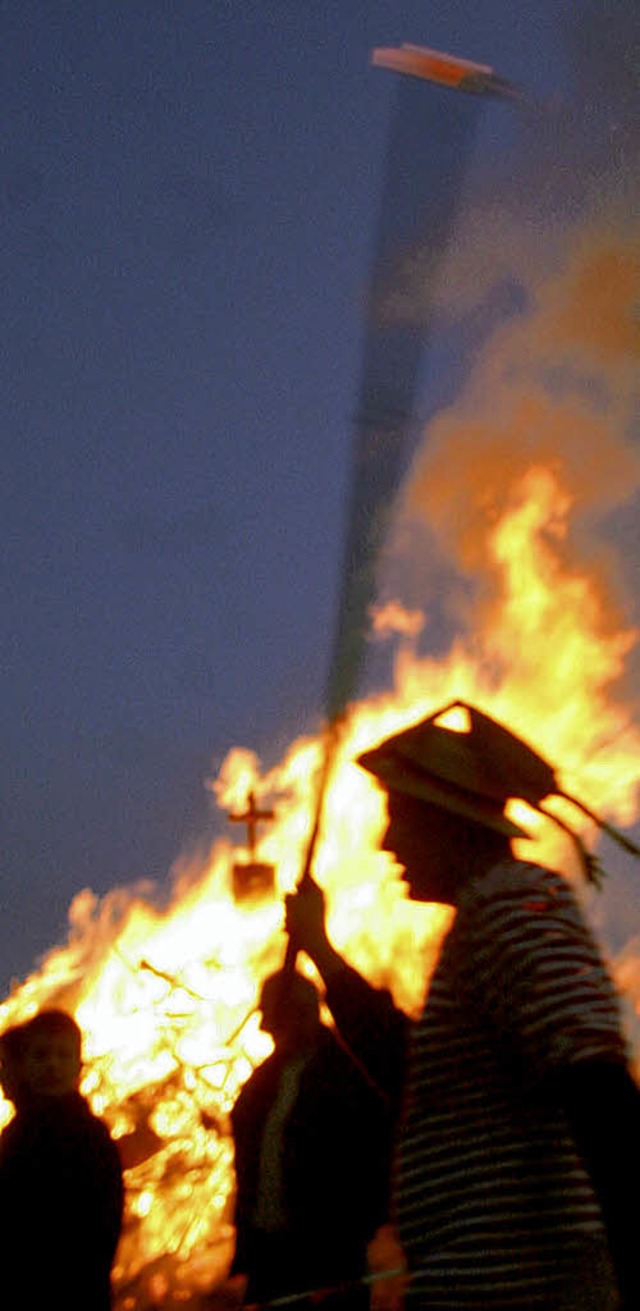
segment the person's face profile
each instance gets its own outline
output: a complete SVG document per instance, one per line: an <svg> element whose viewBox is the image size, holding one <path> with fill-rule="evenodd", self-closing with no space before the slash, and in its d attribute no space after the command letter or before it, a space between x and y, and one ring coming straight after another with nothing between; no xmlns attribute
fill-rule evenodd
<svg viewBox="0 0 640 1311"><path fill-rule="evenodd" d="M50 1034L43 1033L27 1042L21 1061L21 1074L31 1092L41 1097L58 1096L77 1089L81 1067L80 1055L76 1043L71 1035L54 1033Z"/></svg>

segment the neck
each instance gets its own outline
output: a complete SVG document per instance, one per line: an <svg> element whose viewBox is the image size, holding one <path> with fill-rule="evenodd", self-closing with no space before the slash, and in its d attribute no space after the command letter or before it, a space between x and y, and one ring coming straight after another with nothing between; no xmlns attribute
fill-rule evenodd
<svg viewBox="0 0 640 1311"><path fill-rule="evenodd" d="M434 882L434 895L432 900L456 907L461 890L471 882L481 877L502 861L511 856L511 845L507 836L474 823L469 822L457 825L456 840L446 847L439 876Z"/></svg>

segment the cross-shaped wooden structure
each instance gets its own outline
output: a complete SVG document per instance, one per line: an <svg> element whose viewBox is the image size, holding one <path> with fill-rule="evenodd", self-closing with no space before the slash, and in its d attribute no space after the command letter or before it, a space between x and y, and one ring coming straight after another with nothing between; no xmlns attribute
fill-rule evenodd
<svg viewBox="0 0 640 1311"><path fill-rule="evenodd" d="M250 858L253 862L256 852L257 838L257 827L259 822L275 819L275 812L271 809L260 809L256 804L256 799L254 791L249 791L246 806L244 813L229 813L229 820L233 822L241 822L247 824L247 843Z"/></svg>

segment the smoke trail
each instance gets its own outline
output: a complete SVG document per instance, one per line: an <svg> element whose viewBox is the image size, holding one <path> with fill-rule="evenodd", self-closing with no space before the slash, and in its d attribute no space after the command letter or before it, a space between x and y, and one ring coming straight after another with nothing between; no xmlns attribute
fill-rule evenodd
<svg viewBox="0 0 640 1311"><path fill-rule="evenodd" d="M567 13L557 35L569 60L569 86L561 101L533 108L523 117L512 149L487 177L479 165L437 292L440 316L459 321L485 313L484 339L467 362L464 390L454 403L430 420L401 500L385 587L411 608L427 601L430 640L444 640L460 627L485 629L503 599L501 579L490 554L491 525L517 500L522 480L533 466L552 469L571 508L562 542L556 535L555 550L563 562L597 559L604 630L628 620L631 603L623 588L633 510L640 483L637 448L638 358L640 351L640 234L636 201L640 171L639 89L640 13L634 0L617 0L605 10L595 0ZM498 288L511 287L497 325L488 310Z"/></svg>

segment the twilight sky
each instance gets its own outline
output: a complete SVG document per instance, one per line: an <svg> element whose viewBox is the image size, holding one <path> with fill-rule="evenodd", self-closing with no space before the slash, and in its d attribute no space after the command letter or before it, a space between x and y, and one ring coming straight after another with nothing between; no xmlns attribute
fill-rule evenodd
<svg viewBox="0 0 640 1311"><path fill-rule="evenodd" d="M363 303L385 170L394 78L368 64L371 47L409 40L489 63L523 88L540 111L539 131L504 104L483 107L460 209L504 192L511 219L510 242L525 245L532 264L552 258L555 237L603 188L625 197L622 171L639 90L622 55L639 47L634 0L589 3L510 0L307 0L140 0L134 6L113 0L4 0L1 81L3 302L2 663L4 738L0 778L1 865L0 981L25 975L42 952L64 936L69 900L84 885L98 893L145 878L163 881L175 857L218 825L205 784L233 744L250 746L269 764L321 717L340 565L350 440L363 338ZM489 323L512 314L518 291L503 280L501 294L477 308L474 280L489 282L486 261L510 260L484 227L451 294L463 309L435 349L425 402L432 410L455 384ZM450 142L416 142L436 183Z"/></svg>

